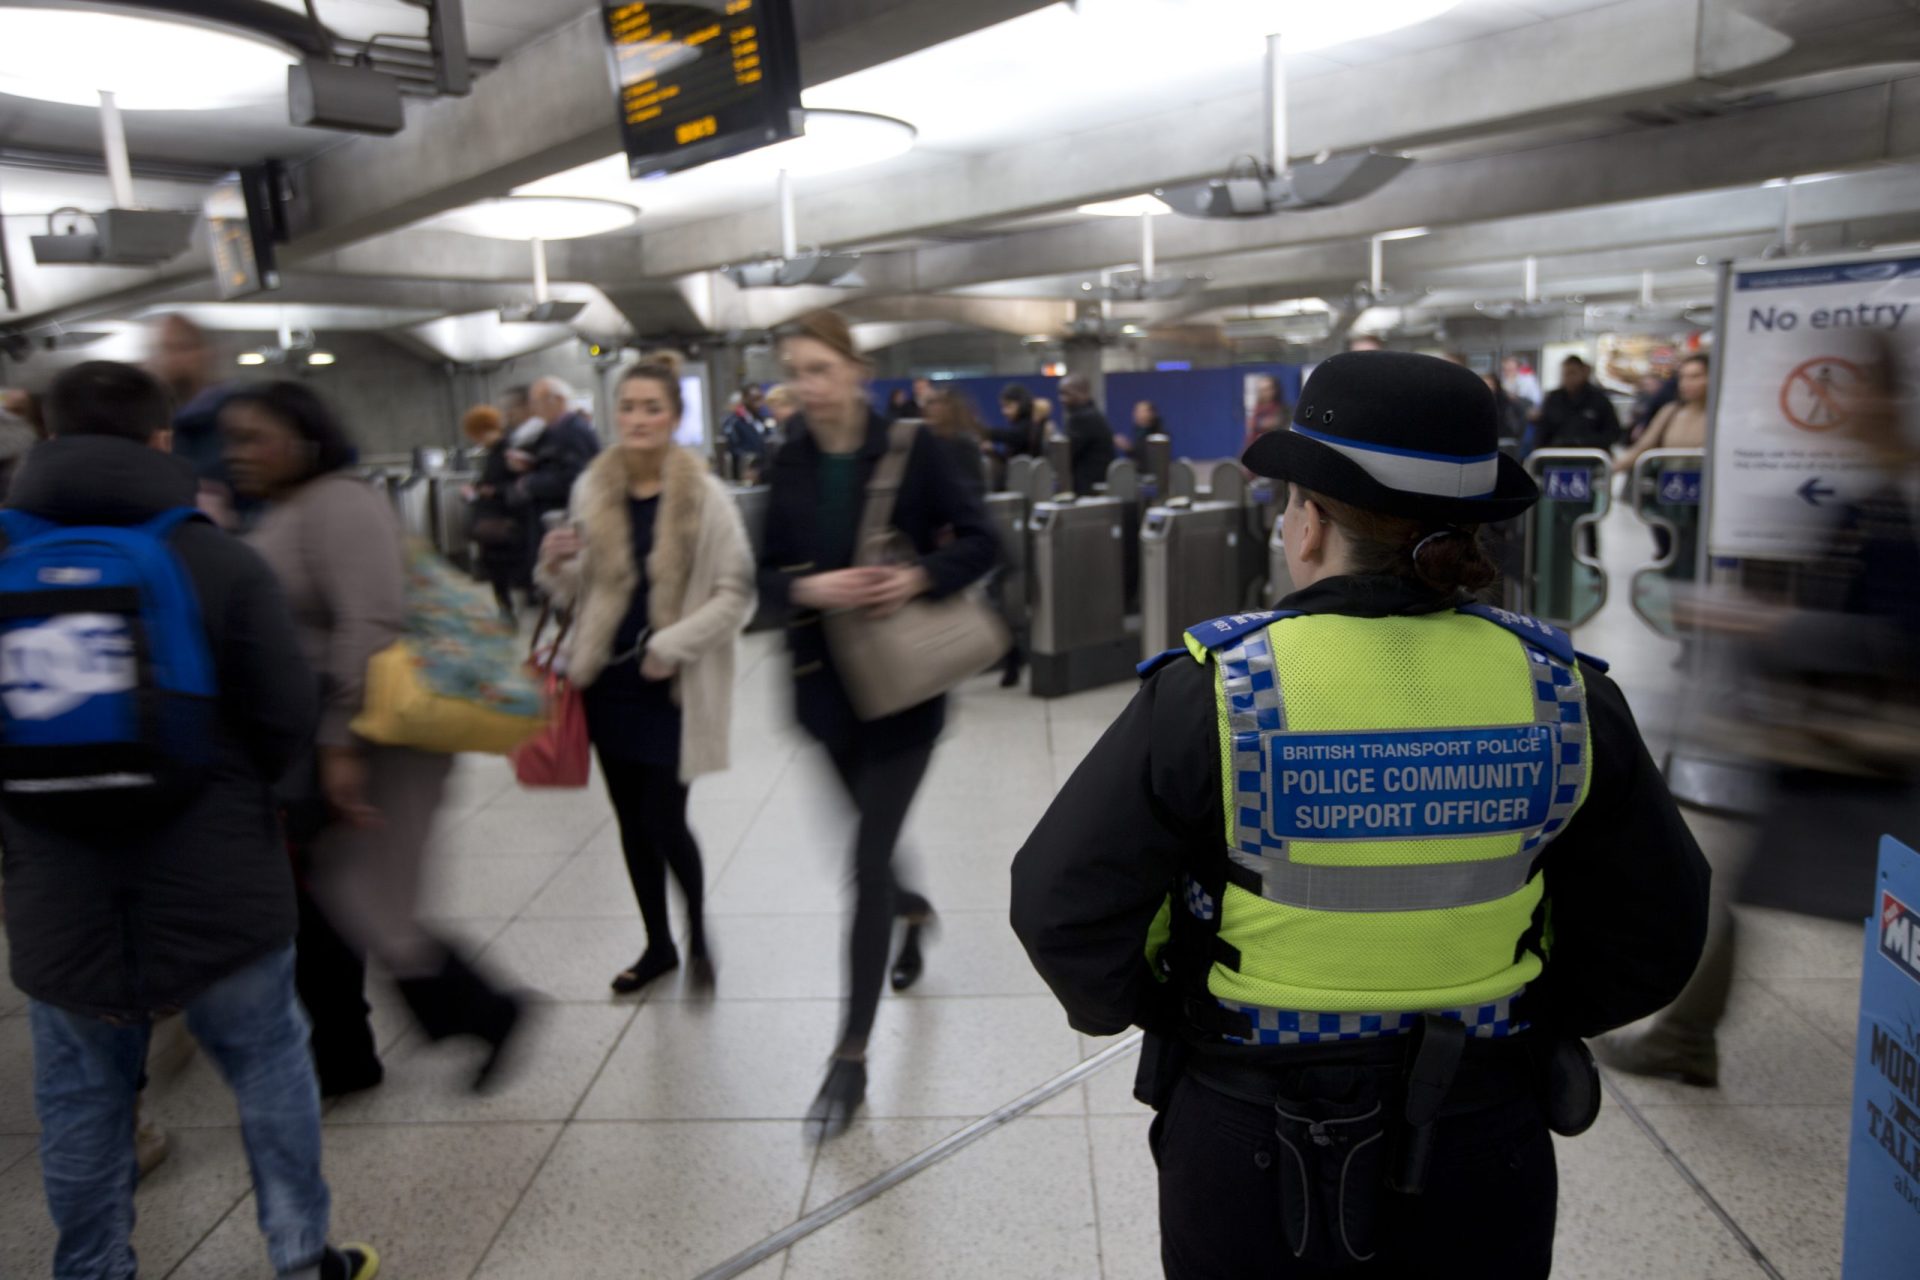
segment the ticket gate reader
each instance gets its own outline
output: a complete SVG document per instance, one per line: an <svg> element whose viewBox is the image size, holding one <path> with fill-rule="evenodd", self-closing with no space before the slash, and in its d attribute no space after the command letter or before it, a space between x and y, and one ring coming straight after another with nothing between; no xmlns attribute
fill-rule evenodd
<svg viewBox="0 0 1920 1280"><path fill-rule="evenodd" d="M1136 455L1139 461L1143 502L1162 501L1171 496L1171 477L1172 461L1170 437L1162 433L1146 435L1136 444Z"/></svg>
<svg viewBox="0 0 1920 1280"><path fill-rule="evenodd" d="M1609 579L1598 555L1599 526L1611 506L1612 459L1607 452L1593 449L1548 449L1534 452L1525 465L1540 487L1542 499L1526 515L1524 550L1525 613L1571 631L1596 615L1607 599Z"/></svg>
<svg viewBox="0 0 1920 1280"><path fill-rule="evenodd" d="M1033 505L1029 518L1032 540L1031 692L1037 697L1056 697L1132 678L1138 657L1138 640L1129 634L1124 606L1124 502L1100 495L1070 503L1044 502Z"/></svg>
<svg viewBox="0 0 1920 1280"><path fill-rule="evenodd" d="M441 555L457 567L470 570L474 562L470 538L471 520L471 505L466 495L468 486L478 482L479 476L473 473L441 472L430 477L428 485L432 515L433 542Z"/></svg>
<svg viewBox="0 0 1920 1280"><path fill-rule="evenodd" d="M1043 455L1050 469L1054 482L1054 493L1071 491L1073 473L1070 441L1066 436L1057 434L1049 437L1045 442Z"/></svg>
<svg viewBox="0 0 1920 1280"><path fill-rule="evenodd" d="M997 492L986 495L985 504L989 520L1000 542L1001 558L993 588L995 597L1011 630L1019 637L1024 637L1030 624L1030 599L1028 503L1026 495L1013 492Z"/></svg>
<svg viewBox="0 0 1920 1280"><path fill-rule="evenodd" d="M1636 462L1628 494L1634 514L1652 529L1659 547L1655 560L1635 572L1631 581L1631 603L1636 613L1658 634L1677 639L1683 630L1675 616L1675 596L1697 581L1704 457L1701 449L1656 449L1643 454Z"/></svg>
<svg viewBox="0 0 1920 1280"><path fill-rule="evenodd" d="M1150 658L1181 643L1181 633L1189 626L1239 611L1244 590L1241 548L1246 541L1243 509L1236 503L1200 502L1184 508L1154 507L1148 510L1141 526L1142 610L1141 658Z"/></svg>
<svg viewBox="0 0 1920 1280"><path fill-rule="evenodd" d="M1141 477L1135 464L1130 458L1118 458L1109 465L1105 492L1107 496L1119 499L1124 504L1123 521L1123 579L1126 589L1125 612L1136 615L1140 609L1141 557L1141 516L1144 509L1141 497Z"/></svg>

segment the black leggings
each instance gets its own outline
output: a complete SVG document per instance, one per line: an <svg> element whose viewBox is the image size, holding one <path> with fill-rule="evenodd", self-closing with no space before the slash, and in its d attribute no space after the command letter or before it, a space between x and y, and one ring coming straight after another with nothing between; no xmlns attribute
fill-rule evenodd
<svg viewBox="0 0 1920 1280"><path fill-rule="evenodd" d="M856 901L849 946L850 1000L839 1051L847 1056L863 1055L874 1023L887 966L894 917L927 915L932 907L923 896L898 886L891 860L909 808L931 762L932 744L884 752L874 751L858 740L828 748L831 761L860 817L853 851Z"/></svg>
<svg viewBox="0 0 1920 1280"><path fill-rule="evenodd" d="M704 918L704 877L700 851L686 818L689 788L679 781L677 767L614 759L601 752L600 763L619 826L630 879L647 932L649 949L673 947L668 908L666 872L670 866L688 902L691 950L697 955L705 951Z"/></svg>

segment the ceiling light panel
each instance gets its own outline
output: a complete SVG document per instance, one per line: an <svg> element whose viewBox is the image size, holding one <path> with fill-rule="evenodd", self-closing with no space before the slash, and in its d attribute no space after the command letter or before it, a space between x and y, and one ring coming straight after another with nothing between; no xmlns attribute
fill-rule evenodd
<svg viewBox="0 0 1920 1280"><path fill-rule="evenodd" d="M1087 204L1078 207L1077 212L1084 215L1111 217L1136 217L1144 215L1158 216L1171 214L1172 210L1165 202L1151 195L1142 194L1136 196Z"/></svg>
<svg viewBox="0 0 1920 1280"><path fill-rule="evenodd" d="M423 224L432 228L489 238L511 240L566 240L608 233L631 226L640 212L633 205L611 200L565 196L518 195L482 201L441 215Z"/></svg>
<svg viewBox="0 0 1920 1280"><path fill-rule="evenodd" d="M0 93L71 105L97 106L101 91L112 92L122 110L205 110L261 104L285 98L287 69L296 59L289 51L239 33L189 22L138 17L122 12L0 7Z"/></svg>

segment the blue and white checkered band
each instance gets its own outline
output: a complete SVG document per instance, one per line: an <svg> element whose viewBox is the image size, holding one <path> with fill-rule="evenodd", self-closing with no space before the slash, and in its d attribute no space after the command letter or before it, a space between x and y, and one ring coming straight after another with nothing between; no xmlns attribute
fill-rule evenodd
<svg viewBox="0 0 1920 1280"><path fill-rule="evenodd" d="M1555 838L1576 811L1588 764L1584 692L1571 665L1522 638L1534 694L1532 724L1351 734L1290 733L1268 628L1261 626L1214 649L1227 713L1234 798L1233 837L1228 856L1268 901L1314 910L1372 912L1436 910L1498 900L1525 887L1539 848ZM1387 797L1401 803L1322 806L1324 811L1366 812L1365 827L1304 834L1290 805L1284 806L1276 788L1279 768L1308 773L1321 765L1275 764L1282 750L1351 753L1364 749L1410 753L1505 752L1525 764L1452 765L1420 770L1447 780ZM1383 865L1342 865L1292 860L1289 840L1428 840L1512 832L1515 849L1505 856L1459 861L1400 862Z"/></svg>
<svg viewBox="0 0 1920 1280"><path fill-rule="evenodd" d="M1252 1028L1248 1037L1222 1036L1227 1043L1246 1045L1303 1045L1375 1039L1408 1033L1420 1023L1422 1013L1320 1013L1274 1010L1220 1000L1223 1009L1248 1017ZM1531 1026L1526 1020L1513 1018L1513 1002L1522 993L1472 1008L1435 1011L1440 1017L1465 1023L1471 1036L1484 1039L1503 1038L1526 1031Z"/></svg>
<svg viewBox="0 0 1920 1280"><path fill-rule="evenodd" d="M1186 880L1186 905L1191 915L1199 921L1208 922L1214 920L1217 910L1217 903L1213 896L1206 891L1197 880L1189 877Z"/></svg>
<svg viewBox="0 0 1920 1280"><path fill-rule="evenodd" d="M1334 450L1362 468L1377 482L1396 491L1448 498L1487 498L1498 488L1498 452L1466 457L1399 448L1328 435L1295 425L1290 430Z"/></svg>

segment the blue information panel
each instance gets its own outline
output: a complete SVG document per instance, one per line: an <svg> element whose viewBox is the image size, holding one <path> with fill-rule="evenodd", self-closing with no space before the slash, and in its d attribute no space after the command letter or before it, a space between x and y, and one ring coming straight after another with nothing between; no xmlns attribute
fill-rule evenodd
<svg viewBox="0 0 1920 1280"><path fill-rule="evenodd" d="M1660 475L1658 494L1660 502L1670 505L1699 505L1701 498L1702 472L1695 470L1666 471Z"/></svg>
<svg viewBox="0 0 1920 1280"><path fill-rule="evenodd" d="M1882 841L1874 913L1867 922L1859 1031L1852 1105L1843 1274L1847 1280L1913 1275L1920 1252L1920 854L1888 836Z"/></svg>
<svg viewBox="0 0 1920 1280"><path fill-rule="evenodd" d="M1588 502L1592 497L1592 473L1591 468L1583 467L1547 467L1544 472L1546 498L1551 501Z"/></svg>
<svg viewBox="0 0 1920 1280"><path fill-rule="evenodd" d="M1553 727L1535 724L1511 727L1345 733L1281 732L1267 739L1268 773L1273 790L1269 813L1270 834L1280 838L1331 841L1472 836L1528 830L1546 822L1557 782L1560 733Z"/></svg>

